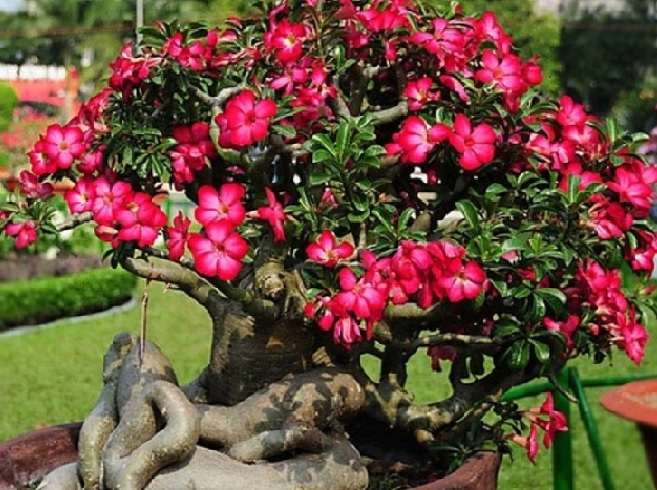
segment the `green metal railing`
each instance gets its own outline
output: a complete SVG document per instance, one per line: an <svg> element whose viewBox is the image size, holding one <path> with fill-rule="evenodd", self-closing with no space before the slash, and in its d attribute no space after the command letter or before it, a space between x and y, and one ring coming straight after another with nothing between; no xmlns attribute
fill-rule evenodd
<svg viewBox="0 0 657 490"><path fill-rule="evenodd" d="M615 386L639 380L655 378L654 374L649 375L584 379L580 378L577 368L569 367L561 371L557 377L558 384L575 395L578 401L579 412L587 434L588 442L597 465L598 473L604 490L611 490L615 489L604 449L600 440L597 423L591 411L591 407L584 388L594 387ZM574 490L574 478L572 440L572 430L557 433L552 451L552 462L553 486L554 490ZM555 408L563 413L567 420L571 420L571 409L573 405L551 382L543 382L511 389L503 397L506 402L528 397L536 396L548 391L552 391L555 399Z"/></svg>

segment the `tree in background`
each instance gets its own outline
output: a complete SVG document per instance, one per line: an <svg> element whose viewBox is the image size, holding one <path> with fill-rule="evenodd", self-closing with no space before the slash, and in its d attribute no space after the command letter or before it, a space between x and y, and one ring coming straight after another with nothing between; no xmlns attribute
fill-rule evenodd
<svg viewBox="0 0 657 490"><path fill-rule="evenodd" d="M15 90L9 85L0 82L0 132L5 131L9 126L12 120L12 114L18 102L18 98Z"/></svg>
<svg viewBox="0 0 657 490"><path fill-rule="evenodd" d="M3 27L0 37L0 63L22 64L28 62L59 65L74 65L81 69L83 81L97 83L108 76L106 68L122 45L135 37L136 0L116 0L105 2L90 0L32 0L27 10L14 13L1 13L0 17ZM144 24L151 25L157 20L169 21L176 19L184 23L202 20L220 24L229 14L242 14L248 11L250 3L244 0L191 0L183 2L172 2L161 0L144 1Z"/></svg>
<svg viewBox="0 0 657 490"><path fill-rule="evenodd" d="M625 7L622 11L612 13L599 8L595 10L585 10L578 8L578 2L572 1L563 14L564 23L562 27L559 56L563 64L563 74L562 81L565 91L586 104L591 111L598 115L607 115L621 95L631 92L639 87L653 68L657 53L655 42L657 35L657 23L655 16L657 2L653 0L626 0Z"/></svg>
<svg viewBox="0 0 657 490"><path fill-rule="evenodd" d="M514 39L514 44L524 58L528 58L538 54L544 78L541 87L545 92L552 94L558 94L560 87L561 62L559 58L560 26L559 20L554 14L538 12L535 7L535 1L519 0L462 0L459 2L466 14L481 13L488 11L494 11L501 24L505 26ZM448 5L450 1L444 0L432 0L435 5Z"/></svg>

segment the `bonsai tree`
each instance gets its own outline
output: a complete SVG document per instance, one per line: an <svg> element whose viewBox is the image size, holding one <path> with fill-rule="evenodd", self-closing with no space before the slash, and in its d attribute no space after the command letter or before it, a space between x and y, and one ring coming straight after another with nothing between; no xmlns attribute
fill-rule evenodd
<svg viewBox="0 0 657 490"><path fill-rule="evenodd" d="M617 348L639 364L648 335L644 325L654 316L651 289L644 280L652 271L656 242L649 214L657 172L632 151L641 137L622 133L613 121L601 122L567 97L549 101L537 93L542 73L535 60L521 60L492 13L467 18L456 5L441 13L406 0L337 2L292 0L266 4L256 18L230 20L224 29L172 24L145 28L141 45L127 45L113 64L108 86L86 104L68 125L51 125L30 152L31 176L5 208L2 225L18 246L29 246L38 234L57 232L91 221L99 238L111 245L108 260L142 278L177 288L206 309L213 328L208 365L191 384L180 386L166 357L142 335L118 334L104 359L104 387L80 434L80 463L62 467L45 480L55 488L257 488L264 477L267 488L366 489L369 475L400 468L381 454L405 447L404 467L426 468L425 477L457 465L474 451L520 443L534 459L540 433L546 447L566 425L550 394L543 405L527 412L501 399L507 389L544 376L552 381L569 360L584 354L601 363ZM448 396L423 405L406 388L409 359L425 355L435 370L448 369L435 383L449 383ZM52 227L45 182L66 178L76 183L65 195L72 216L69 222ZM193 212L168 216L153 200L168 184L196 203Z"/></svg>

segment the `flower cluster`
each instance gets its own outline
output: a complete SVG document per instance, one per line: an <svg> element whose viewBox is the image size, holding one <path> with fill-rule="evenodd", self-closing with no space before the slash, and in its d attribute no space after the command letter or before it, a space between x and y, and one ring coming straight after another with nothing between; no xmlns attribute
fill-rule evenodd
<svg viewBox="0 0 657 490"><path fill-rule="evenodd" d="M341 268L338 273L339 289L333 297L322 296L307 305L305 314L310 318L317 318L318 325L325 330L333 329L334 340L347 346L361 339L360 326L364 325L367 339L371 338L374 324L381 320L388 303L402 305L414 300L421 308L428 308L437 302L445 300L455 303L465 300L474 300L485 290L485 272L476 261L464 261L465 249L445 240L434 241L425 245L404 239L393 256L379 259L367 250L361 253L361 268L364 272L359 278L350 266ZM349 258L353 253L353 247L348 241L337 245L334 235L325 230L315 243L310 244L306 249L309 259L320 263L326 267L335 267L339 261Z"/></svg>
<svg viewBox="0 0 657 490"><path fill-rule="evenodd" d="M543 444L546 449L550 447L554 441L557 432L567 431L567 420L563 414L554 408L554 399L552 393L548 392L545 402L539 407L528 410L522 415L530 421L530 427L528 436L522 436L515 433L509 434L507 438L525 448L529 460L533 463L537 454L539 449L538 434L539 429L544 432L543 439Z"/></svg>

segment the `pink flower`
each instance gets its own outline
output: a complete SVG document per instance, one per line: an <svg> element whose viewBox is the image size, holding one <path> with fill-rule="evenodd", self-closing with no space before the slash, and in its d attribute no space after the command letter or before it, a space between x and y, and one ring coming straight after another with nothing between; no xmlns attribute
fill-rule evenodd
<svg viewBox="0 0 657 490"><path fill-rule="evenodd" d="M348 258L354 253L354 248L352 244L345 241L336 246L336 240L335 235L330 231L324 229L316 241L307 246L306 252L310 260L321 263L325 267L331 268L335 266L339 260Z"/></svg>
<svg viewBox="0 0 657 490"><path fill-rule="evenodd" d="M426 76L418 79L408 81L404 91L404 93L408 100L409 108L412 110L421 110L427 102L437 100L440 98L440 92L430 92L433 83L431 78Z"/></svg>
<svg viewBox="0 0 657 490"><path fill-rule="evenodd" d="M569 345L571 342L571 338L573 333L578 329L580 324L580 320L579 316L575 315L569 315L565 321L559 321L546 317L543 319L543 323L548 331L555 332L559 332L563 334Z"/></svg>
<svg viewBox="0 0 657 490"><path fill-rule="evenodd" d="M273 231L275 241L285 241L285 235L283 223L287 218L283 210L283 206L277 201L275 195L269 188L265 188L265 190L268 202L268 206L261 207L254 211L248 214L253 217L268 221Z"/></svg>
<svg viewBox="0 0 657 490"><path fill-rule="evenodd" d="M77 158L81 157L85 150L84 135L78 126L62 126L55 124L48 127L44 138L43 151L55 164L58 169L68 169Z"/></svg>
<svg viewBox="0 0 657 490"><path fill-rule="evenodd" d="M437 279L437 284L444 289L446 295L451 302L458 302L464 299L474 300L483 290L486 277L484 271L475 261L470 261L463 266L454 276L444 276Z"/></svg>
<svg viewBox="0 0 657 490"><path fill-rule="evenodd" d="M381 319L387 302L386 296L372 283L364 279L358 279L350 268L342 268L338 274L341 290L333 299L331 303L331 307L334 314L339 317L343 317L351 312L359 319L367 322L368 332L368 339L374 323Z"/></svg>
<svg viewBox="0 0 657 490"><path fill-rule="evenodd" d="M124 202L131 197L133 192L131 186L128 182L120 181L111 183L102 176L94 182L93 190L94 200L92 208L94 215L94 219L98 224L105 225L112 225L114 221L114 210L122 207Z"/></svg>
<svg viewBox="0 0 657 490"><path fill-rule="evenodd" d="M543 443L545 448L549 448L554 441L557 432L568 431L567 422L566 418L563 413L554 409L554 400L552 392L548 391L546 394L546 399L536 412L535 408L529 411L540 415L533 420L533 422L544 431Z"/></svg>
<svg viewBox="0 0 657 490"><path fill-rule="evenodd" d="M177 261L183 256L185 247L189 237L189 229L191 222L190 218L185 218L180 210L173 221L173 227L167 228L167 248L169 252L169 258L172 260Z"/></svg>
<svg viewBox="0 0 657 490"><path fill-rule="evenodd" d="M234 279L239 273L241 269L241 261L248 252L248 246L246 242L233 228L228 220L209 223L204 229L204 234L196 233L189 234L188 246L195 261L195 267L198 272L209 277L217 277L222 280L227 281Z"/></svg>
<svg viewBox="0 0 657 490"><path fill-rule="evenodd" d="M269 125L277 109L275 102L267 98L256 103L254 93L250 90L243 90L227 102L223 113L218 115L216 120L220 130L219 145L228 148L237 148L253 144L264 139L268 133Z"/></svg>
<svg viewBox="0 0 657 490"><path fill-rule="evenodd" d="M426 162L429 154L436 144L442 141L448 137L450 132L446 125L436 124L430 129L424 120L417 116L409 116L403 123L399 132L393 135L393 143L387 144L386 147L387 153L391 155L400 154L400 159L402 163L420 164Z"/></svg>
<svg viewBox="0 0 657 490"><path fill-rule="evenodd" d="M159 234L160 229L166 225L167 221L167 216L157 205L152 202L152 197L144 192L137 192L125 200L119 208L114 210L114 218L121 227L121 228L116 238L126 241L136 241L139 247L146 247L154 244Z"/></svg>
<svg viewBox="0 0 657 490"><path fill-rule="evenodd" d="M241 184L235 183L227 183L222 185L218 192L213 186L205 185L201 186L198 193L198 206L195 212L195 217L201 224L206 225L213 222L225 219L229 221L233 226L240 226L244 220L246 213L245 209L241 201L245 193L245 189Z"/></svg>
<svg viewBox="0 0 657 490"><path fill-rule="evenodd" d="M286 64L295 62L302 55L303 41L309 36L309 29L302 23L290 23L285 17L279 22L272 27L271 30L264 33L263 38L266 49L273 54L279 62Z"/></svg>
<svg viewBox="0 0 657 490"><path fill-rule="evenodd" d="M466 170L475 170L492 161L495 155L495 146L496 134L493 128L489 125L485 123L480 124L473 129L470 120L463 114L458 114L455 119L453 131L449 136L449 140L452 145L461 155L459 161L462 167Z"/></svg>
<svg viewBox="0 0 657 490"><path fill-rule="evenodd" d="M644 326L635 321L635 313L632 309L629 315L617 314L617 320L620 327L621 338L617 342L620 348L625 350L627 357L633 361L637 365L641 364L645 354L645 349L649 336Z"/></svg>
<svg viewBox="0 0 657 490"><path fill-rule="evenodd" d="M334 342L344 345L348 347L352 344L361 340L361 334L359 325L351 316L345 315L337 320L333 328L333 338Z"/></svg>
<svg viewBox="0 0 657 490"><path fill-rule="evenodd" d="M93 210L95 195L95 179L86 176L77 181L73 189L67 190L64 194L64 198L69 208L72 213L81 213Z"/></svg>
<svg viewBox="0 0 657 490"><path fill-rule="evenodd" d="M5 230L7 235L15 237L15 242L16 248L24 248L35 242L37 239L36 227L34 221L29 220L21 223L11 223L6 225Z"/></svg>
<svg viewBox="0 0 657 490"><path fill-rule="evenodd" d="M28 198L45 198L53 193L53 186L49 183L43 183L38 181L38 177L34 173L24 170L19 173L20 192Z"/></svg>
<svg viewBox="0 0 657 490"><path fill-rule="evenodd" d="M531 424L528 436L524 436L514 433L507 435L506 438L524 448L527 454L527 458L535 465L535 459L539 449L538 438L538 428L535 424Z"/></svg>
<svg viewBox="0 0 657 490"><path fill-rule="evenodd" d="M619 194L621 202L628 202L643 212L647 212L650 208L651 204L655 197L655 194L651 186L642 179L640 174L627 167L619 167L616 172L615 179L607 184L609 188Z"/></svg>
<svg viewBox="0 0 657 490"><path fill-rule="evenodd" d="M482 68L476 71L474 78L483 83L493 82L497 86L503 91L508 92L522 92L527 88L522 76L522 63L518 56L511 54L505 54L501 59L490 49L484 50L481 58Z"/></svg>

